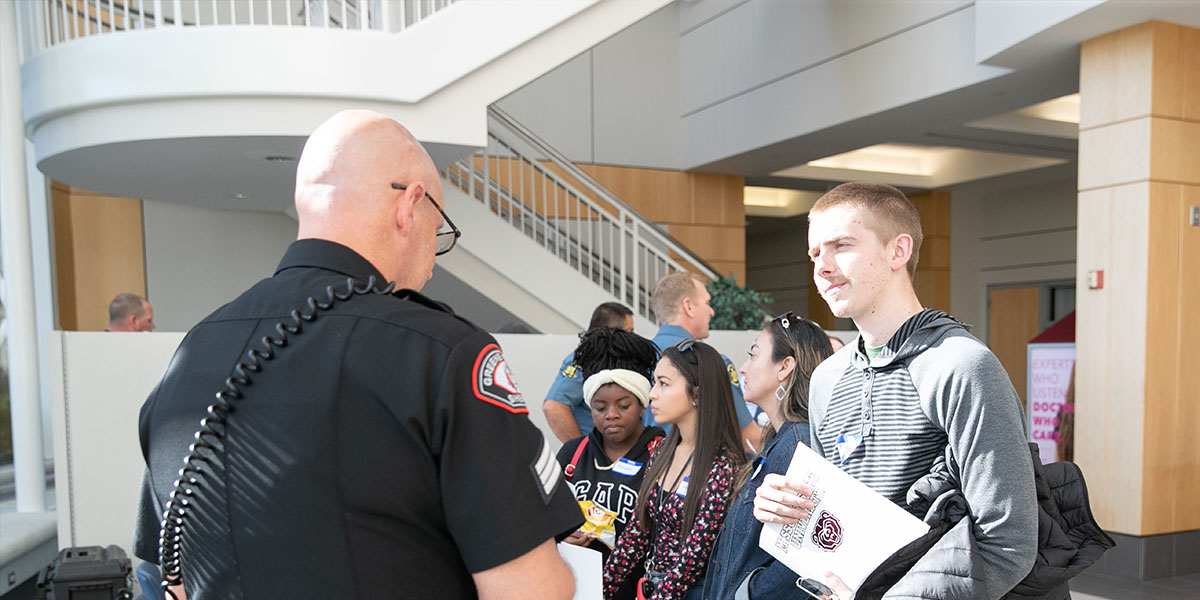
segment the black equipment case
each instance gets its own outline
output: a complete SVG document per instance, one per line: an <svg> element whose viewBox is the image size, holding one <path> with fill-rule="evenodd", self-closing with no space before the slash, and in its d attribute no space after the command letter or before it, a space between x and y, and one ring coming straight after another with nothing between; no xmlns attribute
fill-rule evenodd
<svg viewBox="0 0 1200 600"><path fill-rule="evenodd" d="M38 600L129 600L132 596L131 562L122 549L114 544L106 548L98 546L74 547L61 550L53 563L45 568L36 581Z"/></svg>

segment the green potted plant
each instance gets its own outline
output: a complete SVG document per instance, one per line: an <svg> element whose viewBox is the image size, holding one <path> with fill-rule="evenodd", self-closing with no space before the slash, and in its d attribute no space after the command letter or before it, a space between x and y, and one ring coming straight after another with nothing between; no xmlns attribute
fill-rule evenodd
<svg viewBox="0 0 1200 600"><path fill-rule="evenodd" d="M729 274L709 283L707 288L711 295L710 303L715 313L710 323L710 328L716 330L756 330L762 327L764 319L770 315L764 307L772 302L772 299L764 294L737 284L733 274Z"/></svg>

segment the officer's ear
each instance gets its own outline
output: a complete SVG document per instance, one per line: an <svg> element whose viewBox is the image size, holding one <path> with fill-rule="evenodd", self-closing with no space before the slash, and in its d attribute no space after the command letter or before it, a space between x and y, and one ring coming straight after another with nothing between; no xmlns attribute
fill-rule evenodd
<svg viewBox="0 0 1200 600"><path fill-rule="evenodd" d="M417 203L422 199L425 192L422 184L415 182L407 185L403 190L393 189L390 199L394 204L393 208L396 225L403 236L407 237L415 223L415 212Z"/></svg>

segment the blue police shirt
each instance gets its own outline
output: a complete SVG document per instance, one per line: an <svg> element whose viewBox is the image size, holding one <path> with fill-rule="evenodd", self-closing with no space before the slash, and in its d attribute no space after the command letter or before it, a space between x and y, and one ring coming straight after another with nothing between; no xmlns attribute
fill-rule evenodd
<svg viewBox="0 0 1200 600"><path fill-rule="evenodd" d="M583 394L583 380L580 367L574 364L574 350L565 357L553 382L547 394L547 399L564 404L570 407L582 434L586 435L595 427L590 408L584 403Z"/></svg>

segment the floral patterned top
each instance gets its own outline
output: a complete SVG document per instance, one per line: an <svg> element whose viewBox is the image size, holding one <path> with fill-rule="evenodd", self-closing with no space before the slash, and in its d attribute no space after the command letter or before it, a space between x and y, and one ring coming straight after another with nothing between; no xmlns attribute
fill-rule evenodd
<svg viewBox="0 0 1200 600"><path fill-rule="evenodd" d="M705 574L707 563L727 511L737 463L737 459L730 453L722 453L715 458L709 474L709 482L690 531L683 537L679 529L685 499L675 493L662 495L661 506L659 502L659 485L653 486L648 500L648 517L656 525L657 537L652 540L652 532L642 527L636 517L630 520L605 565L603 576L605 599L611 599L636 565L644 562L653 549L653 570L666 573L665 580L657 587L652 598L656 600L678 600L683 598L692 586ZM657 449L647 465L647 470L659 455Z"/></svg>

